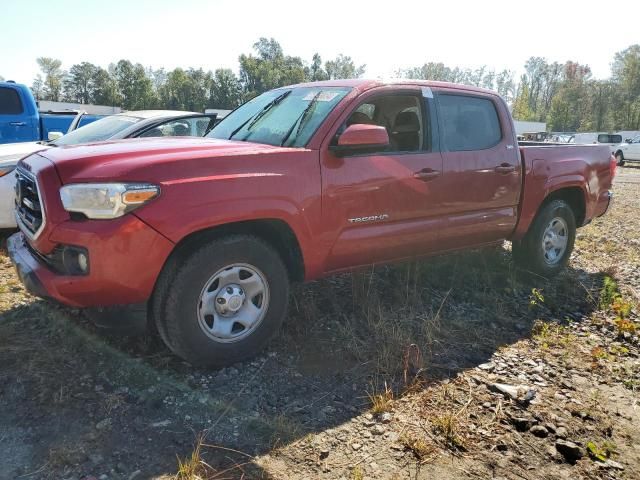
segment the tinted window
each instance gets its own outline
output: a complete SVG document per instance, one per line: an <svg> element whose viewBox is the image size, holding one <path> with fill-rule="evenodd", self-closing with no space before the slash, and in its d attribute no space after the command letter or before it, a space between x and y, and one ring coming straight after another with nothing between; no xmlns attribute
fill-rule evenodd
<svg viewBox="0 0 640 480"><path fill-rule="evenodd" d="M599 134L597 139L598 143L614 143L612 144L622 143L622 137L621 135L609 134Z"/></svg>
<svg viewBox="0 0 640 480"><path fill-rule="evenodd" d="M497 111L493 102L485 98L457 95L439 95L439 104L444 130L444 142L447 150L452 151L480 150L490 148L499 143L502 137Z"/></svg>
<svg viewBox="0 0 640 480"><path fill-rule="evenodd" d="M9 88L0 87L0 114L11 115L20 114L24 111L18 94L16 90Z"/></svg>

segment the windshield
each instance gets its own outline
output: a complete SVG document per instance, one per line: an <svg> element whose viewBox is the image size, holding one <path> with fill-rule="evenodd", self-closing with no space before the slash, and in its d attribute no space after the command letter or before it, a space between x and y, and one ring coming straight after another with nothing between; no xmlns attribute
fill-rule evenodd
<svg viewBox="0 0 640 480"><path fill-rule="evenodd" d="M96 121L75 130L50 143L52 146L72 145L91 142L101 141L109 139L126 128L142 120L141 118L122 115L113 115Z"/></svg>
<svg viewBox="0 0 640 480"><path fill-rule="evenodd" d="M352 89L344 87L300 87L273 90L265 93L246 103L233 112L206 135L211 138L239 140L278 146L299 147L305 146L320 125L336 105Z"/></svg>

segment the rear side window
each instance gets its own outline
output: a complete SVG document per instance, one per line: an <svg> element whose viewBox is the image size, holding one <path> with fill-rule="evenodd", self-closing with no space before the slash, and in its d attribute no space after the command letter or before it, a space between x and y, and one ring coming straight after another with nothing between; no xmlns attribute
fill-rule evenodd
<svg viewBox="0 0 640 480"><path fill-rule="evenodd" d="M599 134L597 139L598 143L611 143L613 144L622 143L622 137L621 135L613 134Z"/></svg>
<svg viewBox="0 0 640 480"><path fill-rule="evenodd" d="M449 151L463 151L488 149L499 143L502 137L499 119L494 103L489 99L470 96L441 94L438 99L444 132L444 138L445 148Z"/></svg>
<svg viewBox="0 0 640 480"><path fill-rule="evenodd" d="M0 87L0 114L7 115L12 115L21 114L23 111L22 102L21 104L20 98L16 90L9 88L4 87Z"/></svg>

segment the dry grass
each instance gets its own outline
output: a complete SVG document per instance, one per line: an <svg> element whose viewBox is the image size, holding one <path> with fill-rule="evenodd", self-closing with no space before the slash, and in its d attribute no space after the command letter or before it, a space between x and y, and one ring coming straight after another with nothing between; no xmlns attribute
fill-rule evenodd
<svg viewBox="0 0 640 480"><path fill-rule="evenodd" d="M392 390L385 382L384 389L380 392L373 392L367 394L371 405L370 411L375 415L381 414L392 410L393 404L394 395Z"/></svg>

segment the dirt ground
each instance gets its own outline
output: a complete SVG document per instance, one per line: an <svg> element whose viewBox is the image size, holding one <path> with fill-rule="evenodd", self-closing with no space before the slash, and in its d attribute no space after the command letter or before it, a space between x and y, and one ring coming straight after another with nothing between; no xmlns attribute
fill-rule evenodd
<svg viewBox="0 0 640 480"><path fill-rule="evenodd" d="M255 478L432 479L484 478L521 479L640 478L640 321L637 314L640 297L640 167L619 168L612 211L579 231L575 251L567 271L551 282L514 270L508 247L464 253L412 264L373 268L367 272L338 276L294 288L288 320L266 351L252 361L219 370L197 369L173 357L155 337L131 335L94 326L82 312L49 304L25 293L4 251L0 249L0 479L122 479L175 478L179 480Z"/></svg>

